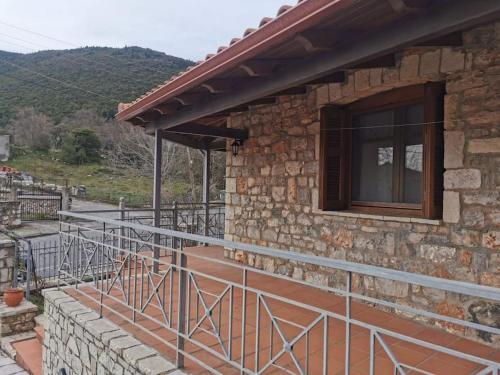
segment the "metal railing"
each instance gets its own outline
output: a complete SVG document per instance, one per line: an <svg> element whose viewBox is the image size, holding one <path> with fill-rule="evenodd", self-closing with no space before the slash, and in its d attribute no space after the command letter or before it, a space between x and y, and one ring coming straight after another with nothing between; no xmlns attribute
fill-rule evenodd
<svg viewBox="0 0 500 375"><path fill-rule="evenodd" d="M20 201L20 217L22 221L58 220L58 211L62 209L63 195L61 191L58 191L56 185L51 184L47 185L41 182L27 184L26 182L9 179L0 178L0 200Z"/></svg>
<svg viewBox="0 0 500 375"><path fill-rule="evenodd" d="M221 202L201 203L174 203L161 207L160 228L165 229L203 235L223 239L225 227L225 204ZM84 214L96 214L101 216L131 223L141 224L147 226L154 226L154 208L131 209L123 208L124 209L110 210L73 211Z"/></svg>
<svg viewBox="0 0 500 375"><path fill-rule="evenodd" d="M60 263L60 258L61 250L58 238L51 238L45 239L42 237L17 241L16 250L15 265L16 275L15 280L18 285L24 287L28 298L32 291L36 291L56 285L58 277L58 267Z"/></svg>
<svg viewBox="0 0 500 375"><path fill-rule="evenodd" d="M464 299L471 298L500 303L500 289L339 260L229 241L140 224L133 220L117 220L87 213L61 212L61 227L62 255L59 270L61 285L73 285L76 291L97 304L102 315L108 311L144 331L177 353L177 365L180 369L189 360L211 373L225 374L224 366L243 374L263 374L271 370L291 374L330 374L338 358L332 352L338 344L343 352L343 373L351 372L352 330L364 330L369 336L368 371L369 375L390 373L378 370L379 352L387 357L394 374L434 374L431 370L419 367L398 356L391 346L396 340L449 356L449 361L459 360L474 364L472 374L499 375L500 364L493 359L406 334L381 323L372 323L353 313L353 301L360 301L392 311L470 331L478 331L491 335L500 335L500 328L413 307L404 303L367 295L353 287L353 279L360 276L400 283L407 288L420 287L435 289ZM202 250L195 252L187 251L186 244L206 244L239 250L248 255L258 255L315 269L343 274L344 281L333 287L311 283L204 254ZM305 301L290 294L278 293L269 286L284 281L291 287L307 288L312 297L315 290L343 300L342 308L330 309L321 304L321 298ZM160 247L166 255L158 259L151 256L155 247ZM158 327L177 338L173 340L159 333ZM340 326L343 345L337 342ZM162 245L154 241L155 236L163 238ZM134 233L149 233L147 239ZM260 277L264 282L255 282Z"/></svg>

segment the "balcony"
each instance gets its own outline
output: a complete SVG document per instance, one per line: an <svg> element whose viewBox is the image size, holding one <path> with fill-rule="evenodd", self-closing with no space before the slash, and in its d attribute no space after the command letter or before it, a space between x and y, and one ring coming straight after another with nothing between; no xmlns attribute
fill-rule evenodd
<svg viewBox="0 0 500 375"><path fill-rule="evenodd" d="M304 254L227 241L215 230L207 236L204 224L195 230L171 221L173 216L165 211L160 228L153 227L151 211L61 213L61 250L58 274L59 284L68 293L152 347L189 373L242 374L442 374L499 374L500 351L479 341L477 332L490 339L500 334L499 327L437 313L432 305L426 309L407 303L396 294L383 299L375 290L360 289L359 279L368 278L376 285L391 284L396 291L415 292L424 289L453 295L463 303L474 300L500 302L500 289ZM289 276L265 271L269 260L288 264L302 264L314 274L332 274L331 281L328 285L313 277L302 281ZM238 250L239 257L253 260L254 268L224 257L226 249Z"/></svg>

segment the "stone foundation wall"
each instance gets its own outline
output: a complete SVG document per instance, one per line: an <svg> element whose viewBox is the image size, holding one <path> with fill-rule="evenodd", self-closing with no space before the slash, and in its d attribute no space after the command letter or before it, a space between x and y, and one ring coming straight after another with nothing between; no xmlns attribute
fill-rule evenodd
<svg viewBox="0 0 500 375"><path fill-rule="evenodd" d="M451 48L411 48L398 55L396 67L358 70L350 72L346 83L317 86L307 95L281 98L276 105L254 106L249 112L231 117L231 128L248 128L250 136L236 157L229 153L227 157L226 204L226 239L375 265L496 287L500 287L500 23L493 23L463 33L464 46ZM347 104L383 91L430 81L446 81L445 114L445 145L444 206L443 221L370 215L342 211L324 212L318 209L320 107L328 103ZM377 296L448 315L500 326L500 307L488 303L462 299L458 296L397 283L356 277L355 289ZM341 285L344 278L327 270L239 253L230 255L253 266L323 285ZM481 338L491 342L490 336Z"/></svg>
<svg viewBox="0 0 500 375"><path fill-rule="evenodd" d="M0 228L5 229L9 229L17 227L21 225L21 202L17 201L0 201Z"/></svg>
<svg viewBox="0 0 500 375"><path fill-rule="evenodd" d="M43 348L43 374L56 374L61 368L65 368L68 375L76 374L80 375L111 374L115 375L156 374L169 374L173 372L177 375L181 375L184 373L175 370L175 366L159 355L156 351L140 342L111 322L103 318L62 291L54 290L46 290L44 294L45 300L45 313L46 321Z"/></svg>
<svg viewBox="0 0 500 375"><path fill-rule="evenodd" d="M30 331L35 327L35 317L38 313L38 307L24 299L19 306L13 307L9 307L2 302L0 305L0 336L8 336Z"/></svg>
<svg viewBox="0 0 500 375"><path fill-rule="evenodd" d="M0 239L0 295L3 295L4 289L12 287L13 276L14 272L15 254L15 242L9 239Z"/></svg>

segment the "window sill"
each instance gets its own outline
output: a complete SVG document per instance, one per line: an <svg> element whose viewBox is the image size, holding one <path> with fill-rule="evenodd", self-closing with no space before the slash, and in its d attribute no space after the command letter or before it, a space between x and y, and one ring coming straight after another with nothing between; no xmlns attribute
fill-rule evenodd
<svg viewBox="0 0 500 375"><path fill-rule="evenodd" d="M429 219L413 217L397 216L393 216L370 214L362 213L351 211L325 211L317 209L316 213L340 217L344 217L364 219L376 220L392 222L409 223L418 224L423 224L437 226L442 225L442 220Z"/></svg>

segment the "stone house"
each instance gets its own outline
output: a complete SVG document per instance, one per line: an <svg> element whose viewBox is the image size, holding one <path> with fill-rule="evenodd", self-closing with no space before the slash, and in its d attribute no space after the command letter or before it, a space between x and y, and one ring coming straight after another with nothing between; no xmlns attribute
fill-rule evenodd
<svg viewBox="0 0 500 375"><path fill-rule="evenodd" d="M236 157L228 152L226 187L227 194L226 237L233 240L298 251L498 287L500 283L500 103L500 23L492 23L462 32L463 44L459 47L409 47L398 53L393 67L349 70L346 82L315 86L304 95L280 97L277 104L252 107L247 113L231 115L230 128L248 129L249 137ZM332 130L325 108L341 109L362 105L366 100L379 101L402 99L385 108L405 107L407 89L420 91L417 101L424 102L435 82L440 85L438 104L444 115L427 122L427 112L400 121L409 138L418 133L416 142L405 143L407 157L418 148L418 162L406 159L405 178L413 185L407 186L402 199L392 198L396 159L392 154L395 130L384 125L398 124L398 120L388 117L393 110L375 112L374 119L365 120L376 129L358 131L353 120L344 131L352 139L349 167L351 186L339 208L328 208L329 170L331 160L325 147L341 138L341 132ZM330 282L329 275L316 270L304 270L292 264L277 264L271 259L248 258L250 264L326 284ZM427 178L435 178L436 202L429 202L424 190ZM436 133L435 153L430 160L425 157L431 146L425 143L431 132ZM392 207L394 202L418 202L415 208ZM435 211L427 212L420 207L429 203L436 204ZM389 294L408 293L387 285ZM389 161L381 154L387 146L390 152ZM388 133L389 140L377 141L377 132L384 137ZM435 175L425 176L426 168L433 169Z"/></svg>
<svg viewBox="0 0 500 375"><path fill-rule="evenodd" d="M228 151L226 165L226 236L228 240L373 265L500 288L500 35L499 6L498 2L436 1L373 1L362 2L304 1L296 7L283 7L276 20L263 19L259 30L247 30L243 39L236 39L200 64L152 90L134 102L121 105L117 116L157 136L156 149L161 151L161 138L203 150L207 158L205 178L209 178L210 151ZM492 316L496 325L500 324L498 306L461 300L452 295L437 295L435 291L366 277L355 280L355 288L420 307L432 308L442 314L459 318ZM226 255L253 266L321 285L338 285L344 282L334 273L322 269L226 249Z"/></svg>
<svg viewBox="0 0 500 375"><path fill-rule="evenodd" d="M119 105L118 120L127 121L154 137L154 208L129 214L122 208L113 219L110 212L62 212L60 233L63 253L59 268L61 290L47 292L44 367L48 374L67 367L86 374L105 373L187 373L388 374L496 374L500 373L500 66L500 2L496 0L300 0L296 6L283 6L275 19L264 18L257 29L249 29L213 54L130 103ZM204 155L203 203L187 208L204 224L192 231L178 226L177 206L161 206L163 140L201 150ZM225 240L211 233L210 181L212 152L226 153Z"/></svg>

